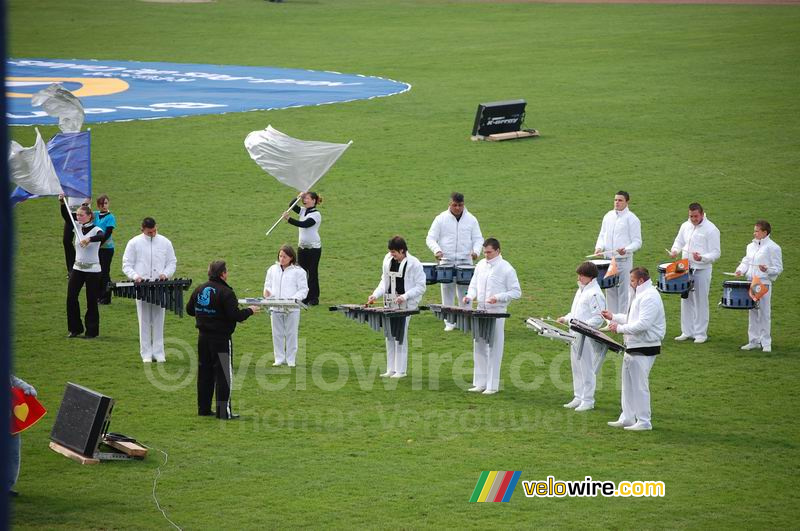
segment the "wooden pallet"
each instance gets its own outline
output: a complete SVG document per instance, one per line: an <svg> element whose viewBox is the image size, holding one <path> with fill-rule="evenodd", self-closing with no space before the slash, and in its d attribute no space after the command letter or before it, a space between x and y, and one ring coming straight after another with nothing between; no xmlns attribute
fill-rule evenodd
<svg viewBox="0 0 800 531"><path fill-rule="evenodd" d="M525 130L503 133L498 133L486 136L477 135L471 137L471 140L476 141L482 140L489 141L502 141L523 138L530 138L539 137L540 135L539 131L535 129L525 129Z"/></svg>
<svg viewBox="0 0 800 531"><path fill-rule="evenodd" d="M124 442L111 440L104 438L102 442L108 446L134 459L143 459L147 456L148 449L136 443L130 442ZM49 447L54 451L81 464L97 464L106 459L94 457L88 457L78 453L55 442L50 441Z"/></svg>

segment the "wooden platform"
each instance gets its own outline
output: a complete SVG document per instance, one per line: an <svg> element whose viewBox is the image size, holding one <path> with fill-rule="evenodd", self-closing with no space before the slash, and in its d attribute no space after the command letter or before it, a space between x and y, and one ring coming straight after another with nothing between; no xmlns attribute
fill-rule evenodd
<svg viewBox="0 0 800 531"><path fill-rule="evenodd" d="M132 458L141 460L145 458L148 452L147 448L136 443L132 442L124 442L111 440L104 438L102 443ZM51 441L49 445L50 449L81 464L97 464L104 460L94 457L87 457L57 443Z"/></svg>
<svg viewBox="0 0 800 531"><path fill-rule="evenodd" d="M535 129L526 129L523 130L505 133L498 133L486 136L477 135L471 137L471 140L476 141L484 140L487 141L501 141L525 138L532 138L539 137L540 135L539 131Z"/></svg>
<svg viewBox="0 0 800 531"><path fill-rule="evenodd" d="M100 459L90 458L77 453L72 450L65 447L57 443L50 441L49 447L54 451L81 464L96 464L100 463Z"/></svg>

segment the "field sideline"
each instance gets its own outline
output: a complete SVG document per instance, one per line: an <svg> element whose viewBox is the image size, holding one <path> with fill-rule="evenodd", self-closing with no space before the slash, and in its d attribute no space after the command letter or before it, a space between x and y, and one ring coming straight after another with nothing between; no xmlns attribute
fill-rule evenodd
<svg viewBox="0 0 800 531"><path fill-rule="evenodd" d="M411 90L398 96L319 107L91 125L94 194L107 193L119 223L112 276L119 277L123 248L144 216L153 216L176 247L179 275L201 283L210 259L225 258L238 296L257 296L280 243L296 243L296 230L286 224L263 236L294 193L258 169L243 149L244 136L269 124L297 138L354 143L317 188L323 196L321 306L302 314L297 372L273 368L267 318L258 315L236 328L238 422L223 423L195 416L194 366L196 334L191 319L167 315L168 364L144 370L139 357L135 305L126 299L101 308L100 340L67 341L64 302L66 287L57 200L41 198L16 207L15 373L36 386L49 415L23 436L23 458L13 523L17 529L169 528L150 496L162 454L154 450L145 462L78 466L46 448L65 382L74 381L116 398L111 428L170 454L158 483L158 498L170 518L185 529L308 527L433 527L794 528L798 518L799 426L792 407L800 372L798 170L800 166L800 10L795 6L494 3L445 1L289 0L281 4L248 0L193 3L8 1L9 57L159 61L316 69L379 76L412 84ZM679 299L665 295L668 327L664 350L650 374L654 432L632 434L605 426L619 414L619 359L610 353L600 378L596 410L580 415L560 407L572 395L567 347L538 338L522 324L525 317L566 314L575 288L575 266L592 251L601 219L619 188L631 192L631 209L642 219L644 246L634 260L655 272L693 200L701 202L722 233L722 256L713 269L710 341L705 345L679 344ZM376 376L385 364L382 336L325 309L330 304L363 302L377 283L387 239L397 233L406 237L412 254L429 261L423 238L453 190L462 191L485 236L496 236L521 279L523 298L510 306L500 394L480 397L463 391L472 369L470 338L458 332L445 333L429 311L411 319L410 379L386 383ZM715 307L726 272L738 265L758 218L770 220L785 263L773 300L773 353L745 352L747 314ZM520 484L509 504L488 505L467 503L483 470L522 470L521 480L659 480L666 484L665 498L527 499ZM468 141L477 103L515 98L528 100L528 126L541 130L541 139L499 143ZM34 129L19 127L9 133L23 145L33 144ZM423 301L438 302L436 286ZM46 139L57 127L39 127Z"/></svg>

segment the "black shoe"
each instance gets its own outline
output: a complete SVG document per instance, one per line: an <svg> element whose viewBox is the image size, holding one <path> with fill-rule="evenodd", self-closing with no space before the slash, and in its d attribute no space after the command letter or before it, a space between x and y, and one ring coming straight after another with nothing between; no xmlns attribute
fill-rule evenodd
<svg viewBox="0 0 800 531"><path fill-rule="evenodd" d="M319 300L317 299L313 299L315 300L309 300L306 305L313 306L319 305Z"/></svg>
<svg viewBox="0 0 800 531"><path fill-rule="evenodd" d="M97 335L93 335L85 334L83 337L83 338L88 340L89 339L95 339L99 336Z"/></svg>
<svg viewBox="0 0 800 531"><path fill-rule="evenodd" d="M12 489L9 489L8 493L9 497L18 497L19 495L20 494L16 491Z"/></svg>
<svg viewBox="0 0 800 531"><path fill-rule="evenodd" d="M215 416L213 412L209 411L207 412L198 412L198 416Z"/></svg>
<svg viewBox="0 0 800 531"><path fill-rule="evenodd" d="M81 335L80 333L70 332L67 337L68 338L77 338L81 337Z"/></svg>
<svg viewBox="0 0 800 531"><path fill-rule="evenodd" d="M219 417L220 420L236 420L240 418L240 415L238 414L232 414L228 417Z"/></svg>

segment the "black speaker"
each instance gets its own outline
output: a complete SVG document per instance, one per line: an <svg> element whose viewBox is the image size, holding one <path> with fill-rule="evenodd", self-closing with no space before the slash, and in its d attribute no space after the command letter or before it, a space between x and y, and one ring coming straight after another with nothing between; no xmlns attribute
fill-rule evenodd
<svg viewBox="0 0 800 531"><path fill-rule="evenodd" d="M113 399L92 390L68 381L63 398L50 436L51 440L86 457L93 457L103 436L107 431L114 403Z"/></svg>
<svg viewBox="0 0 800 531"><path fill-rule="evenodd" d="M526 101L522 99L484 103L478 105L472 132L472 136L487 136L492 134L518 131L521 129L525 116Z"/></svg>

